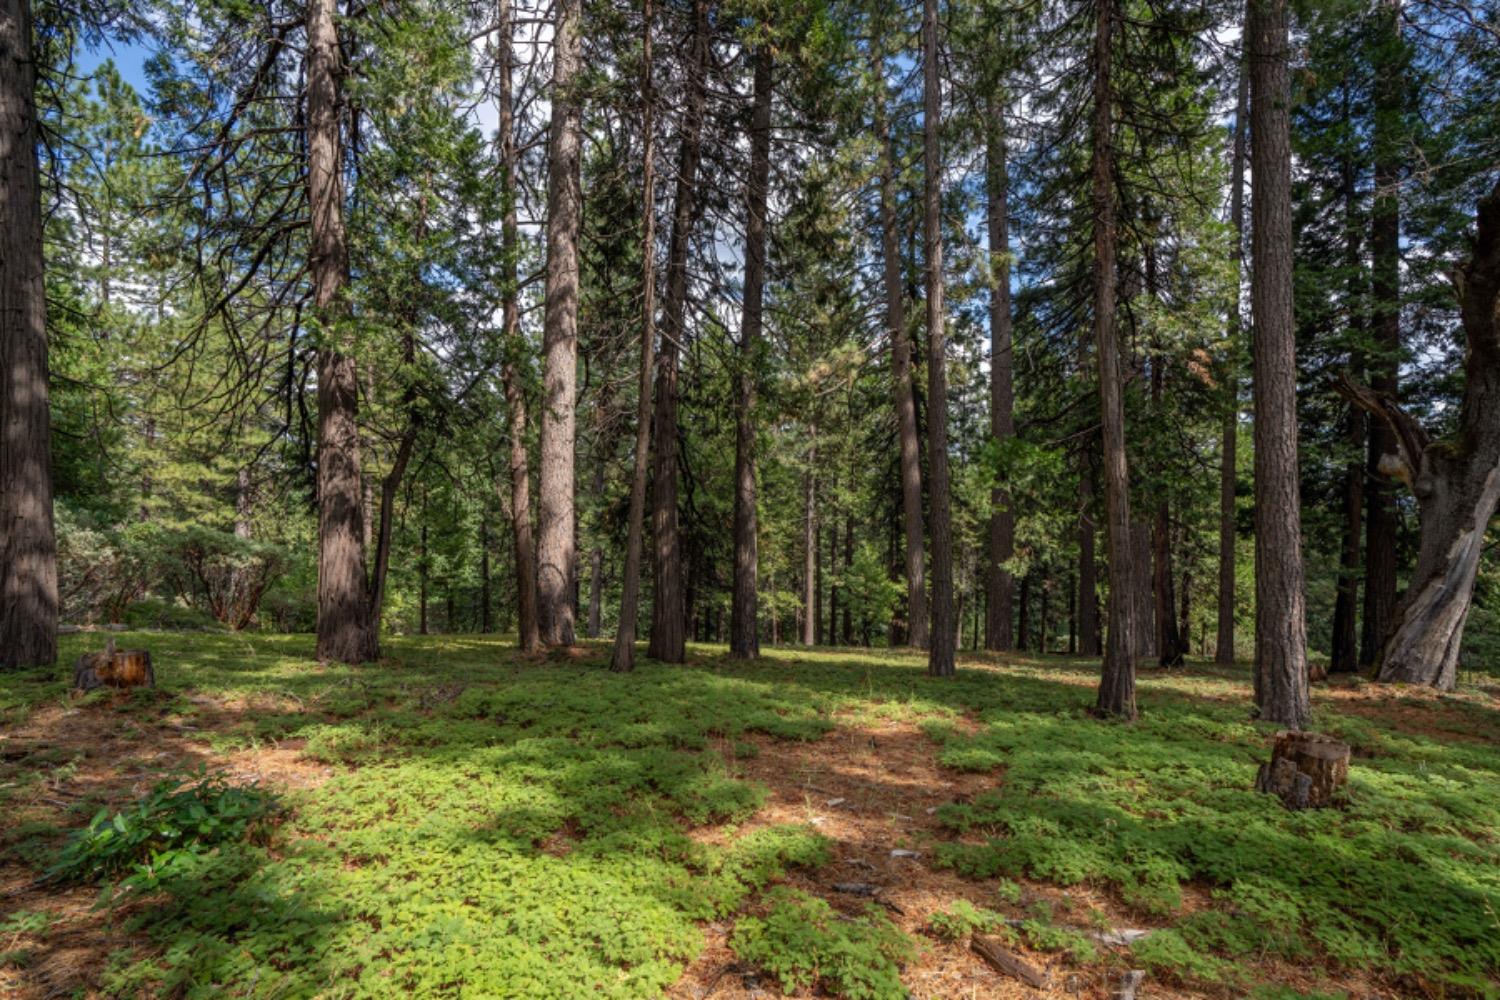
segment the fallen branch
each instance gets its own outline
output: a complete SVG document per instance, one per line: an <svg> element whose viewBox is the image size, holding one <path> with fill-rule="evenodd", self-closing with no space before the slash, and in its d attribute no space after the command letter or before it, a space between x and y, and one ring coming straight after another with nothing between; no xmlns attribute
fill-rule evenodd
<svg viewBox="0 0 1500 1000"><path fill-rule="evenodd" d="M999 972L1021 980L1034 988L1041 989L1046 987L1050 980L1048 975L1005 948L995 939L977 933L972 935L970 946L973 951Z"/></svg>

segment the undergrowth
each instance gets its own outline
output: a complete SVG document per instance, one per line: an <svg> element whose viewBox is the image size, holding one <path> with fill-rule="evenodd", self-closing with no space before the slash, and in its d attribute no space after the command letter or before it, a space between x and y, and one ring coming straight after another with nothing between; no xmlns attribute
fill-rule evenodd
<svg viewBox="0 0 1500 1000"><path fill-rule="evenodd" d="M134 946L116 951L99 986L108 995L657 997L701 950L703 922L733 919L735 950L781 983L850 996L894 996L911 946L877 910L840 920L819 901L775 886L788 867L822 865L828 846L810 827L700 837L703 826L739 824L757 811L766 794L738 770L761 740L815 740L835 725L896 720L923 724L946 766L995 774L992 789L938 813L957 840L934 844L928 856L982 881L997 910L951 908L928 925L938 938L984 929L1077 966L1103 960L1091 938L1024 904L1016 879L1103 888L1157 931L1134 943L1132 961L1157 977L1247 995L1266 956L1300 969L1361 969L1398 983L1397 993L1495 996L1500 965L1500 754L1492 740L1499 714L1483 697L1423 703L1444 736L1354 714L1320 698L1317 725L1356 746L1347 809L1297 814L1248 789L1271 730L1248 721L1248 686L1242 672L1144 673L1139 724L1117 727L1088 719L1095 666L1049 658L932 682L909 654L777 650L747 665L698 647L686 668L643 662L632 676L609 674L602 647L583 656L527 660L491 637L391 640L389 660L358 668L316 665L308 637L142 634L121 639L153 650L161 689L143 696L90 696L80 707L145 732L164 721L196 735L205 757L255 746L294 748L322 783L282 793L274 841L258 820L177 847L180 863L153 868L151 890L120 913ZM78 872L110 882L130 878L143 854L81 848L103 823L65 849L51 824L86 824L97 803L69 817L37 806L54 769L62 780L75 758L43 750L0 763L1 852L40 873L68 849ZM10 726L65 698L65 669L0 678L0 712ZM189 805L178 788L147 796L144 816ZM89 639L64 639L65 664Z"/></svg>

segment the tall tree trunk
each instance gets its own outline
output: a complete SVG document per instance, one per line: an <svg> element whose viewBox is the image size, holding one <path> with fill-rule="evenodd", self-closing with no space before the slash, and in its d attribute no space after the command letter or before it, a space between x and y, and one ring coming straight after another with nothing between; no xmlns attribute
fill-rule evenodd
<svg viewBox="0 0 1500 1000"><path fill-rule="evenodd" d="M580 165L581 145L581 103L577 91L581 57L581 0L557 0L553 47L552 112L548 141L548 207L546 227L547 250L543 339L543 401L540 426L540 485L537 560L538 625L542 641L553 646L568 646L575 642L576 547L575 472L577 329L579 298L578 238L581 219Z"/></svg>
<svg viewBox="0 0 1500 1000"><path fill-rule="evenodd" d="M1401 168L1402 120L1406 66L1402 49L1400 0L1379 0L1376 32L1373 139L1375 184L1371 215L1371 312L1374 348L1371 358L1371 387L1391 400L1399 400L1398 370L1402 354L1400 284L1400 219L1399 188ZM1396 439L1384 421L1374 421L1369 434L1365 577L1364 626L1360 662L1371 666L1391 628L1397 600L1397 523L1393 487L1380 472L1381 458L1398 452Z"/></svg>
<svg viewBox="0 0 1500 1000"><path fill-rule="evenodd" d="M844 527L843 558L843 568L846 582L841 625L842 630L841 641L846 646L853 646L853 623L851 602L849 598L847 581L852 570L854 546L853 520L851 514L846 513Z"/></svg>
<svg viewBox="0 0 1500 1000"><path fill-rule="evenodd" d="M804 586L802 643L807 646L815 646L818 640L818 626L820 617L817 513L816 508L816 427L810 427L806 470L804 474L804 508L803 515L804 571L803 578Z"/></svg>
<svg viewBox="0 0 1500 1000"><path fill-rule="evenodd" d="M1246 29L1251 73L1252 281L1256 557L1255 702L1263 719L1294 729L1302 729L1310 719L1306 650L1298 470L1291 180L1289 53L1289 18L1286 0L1249 0Z"/></svg>
<svg viewBox="0 0 1500 1000"><path fill-rule="evenodd" d="M987 128L986 171L988 226L991 273L990 306L991 355L990 364L990 427L992 439L1002 443L1015 435L1009 241L1007 150L1003 103L992 97L986 109ZM1006 650L1012 647L1012 626L1014 581L1004 565L1014 553L1014 515L1005 490L997 488L991 490L986 587L985 649Z"/></svg>
<svg viewBox="0 0 1500 1000"><path fill-rule="evenodd" d="M1426 432L1388 396L1345 383L1352 399L1381 419L1396 439L1398 450L1382 467L1412 485L1418 504L1420 531L1418 554L1408 589L1399 603L1378 659L1379 680L1428 685L1447 691L1455 687L1463 631L1468 615L1487 528L1500 503L1500 422L1493 417L1500 408L1500 185L1499 181L1479 206L1477 233L1470 260L1454 274L1466 344L1465 384L1456 433L1451 440L1430 443Z"/></svg>
<svg viewBox="0 0 1500 1000"><path fill-rule="evenodd" d="M1017 613L1017 632L1016 649L1023 651L1027 651L1031 647L1032 635L1030 599L1031 591L1032 575L1029 571L1020 579Z"/></svg>
<svg viewBox="0 0 1500 1000"><path fill-rule="evenodd" d="M592 639L599 637L602 626L603 573L603 546L596 533L596 538L590 549L590 576L587 636ZM604 433L600 430L601 452L596 462L591 484L593 496L599 498L604 496L606 458L610 449L603 446ZM604 410L601 405L600 413L602 424Z"/></svg>
<svg viewBox="0 0 1500 1000"><path fill-rule="evenodd" d="M1138 658L1155 658L1157 654L1156 609L1156 596L1153 588L1152 555L1152 521L1146 517L1136 517L1131 522L1131 568L1133 576L1130 591L1133 600L1136 642L1135 653Z"/></svg>
<svg viewBox="0 0 1500 1000"><path fill-rule="evenodd" d="M1114 186L1112 55L1114 23L1119 14L1117 0L1100 0L1093 52L1092 190L1094 259L1093 264L1095 350L1099 372L1109 591L1107 608L1108 628L1096 708L1101 714L1131 719L1136 717L1134 654L1137 628L1131 598L1135 565L1132 557L1128 462L1125 437L1121 357L1115 321L1116 297L1116 211Z"/></svg>
<svg viewBox="0 0 1500 1000"><path fill-rule="evenodd" d="M735 557L731 617L730 655L739 659L759 656L758 615L758 536L754 404L759 359L767 244L766 219L771 137L772 58L769 46L762 44L754 51L754 77L750 134L750 160L743 302L737 394L734 520Z"/></svg>
<svg viewBox="0 0 1500 1000"><path fill-rule="evenodd" d="M486 508L482 513L480 528L481 570L480 621L480 630L482 634L489 634L493 629L492 614L492 590L488 510L486 504Z"/></svg>
<svg viewBox="0 0 1500 1000"><path fill-rule="evenodd" d="M659 360L655 393L654 434L655 448L652 483L654 596L649 655L664 662L681 663L685 657L685 614L678 504L678 385L680 354L686 329L687 262L692 235L698 215L697 183L706 98L706 74L709 45L708 0L693 0L694 28L678 156L676 190L668 252L664 310L663 348Z"/></svg>
<svg viewBox="0 0 1500 1000"><path fill-rule="evenodd" d="M343 214L344 193L341 125L343 69L335 16L335 0L311 0L307 6L306 93L307 182L310 213L310 271L314 292L315 314L325 340L318 351L318 467L319 547L317 655L320 660L358 663L378 659L378 643L367 588L358 416L358 374L354 358L343 352L351 313L348 299L349 261Z"/></svg>
<svg viewBox="0 0 1500 1000"><path fill-rule="evenodd" d="M954 605L947 432L944 289L941 220L942 157L940 148L941 92L938 61L938 0L925 0L923 26L924 118L924 192L923 203L926 282L926 326L928 369L927 421L930 487L930 538L932 571L928 673L932 676L954 676L957 633Z"/></svg>
<svg viewBox="0 0 1500 1000"><path fill-rule="evenodd" d="M1365 476L1364 459L1367 431L1367 415L1352 402L1345 417L1345 436L1352 458L1345 466L1343 494L1344 526L1330 647L1329 673L1351 673L1357 671L1359 658L1357 616ZM1347 327L1357 336L1364 326L1359 306L1362 278L1361 246L1355 166L1347 157L1343 166L1343 194L1345 201L1345 266L1348 276L1349 315L1346 321ZM1363 378L1362 349L1356 346L1351 351L1350 366L1352 377Z"/></svg>
<svg viewBox="0 0 1500 1000"><path fill-rule="evenodd" d="M1183 665L1186 646L1176 618L1176 601L1172 551L1172 527L1169 503L1164 494L1154 510L1150 539L1151 591L1154 599L1156 656L1161 667L1175 667ZM1159 411L1164 404L1166 371L1164 358L1159 355L1152 361L1150 383L1153 406ZM1148 283L1153 295L1157 294L1155 254L1148 250Z"/></svg>
<svg viewBox="0 0 1500 1000"><path fill-rule="evenodd" d="M407 419L392 467L382 481L380 509L376 530L374 567L369 583L370 614L377 636L383 620L383 606L392 542L394 509L397 492L409 463L422 423L422 415L418 407L415 368L415 339L409 329L403 338L403 363L410 381L403 392L403 406ZM419 235L422 228L419 220Z"/></svg>
<svg viewBox="0 0 1500 1000"><path fill-rule="evenodd" d="M516 571L518 648L523 652L534 652L540 644L537 609L537 563L533 540L527 436L529 423L528 410L519 366L524 346L519 329L519 284L517 272L520 250L518 216L515 197L517 168L513 114L513 52L511 0L499 0L499 144L503 209L502 220L502 334L505 350L502 378L508 418L510 513Z"/></svg>
<svg viewBox="0 0 1500 1000"><path fill-rule="evenodd" d="M1221 436L1217 619L1215 663L1231 665L1235 657L1237 512L1237 447L1239 416L1239 364L1242 321L1241 288L1245 221L1244 197L1248 134L1249 74L1242 60L1236 106L1231 188L1230 221L1233 228L1232 260L1233 266L1233 288L1226 332L1228 344L1223 387L1225 402Z"/></svg>
<svg viewBox="0 0 1500 1000"><path fill-rule="evenodd" d="M911 343L907 333L896 199L894 132L886 116L883 91L877 107L877 133L882 145L880 204L886 332L891 344L893 393L897 430L905 547L904 560L907 597L906 643L916 649L928 646L928 613L925 574L920 446L911 374ZM884 83L883 66L877 61L876 78Z"/></svg>
<svg viewBox="0 0 1500 1000"><path fill-rule="evenodd" d="M419 572L419 634L428 635L428 591L429 577L428 554L428 527L426 521L426 499L424 494L422 513L422 521L420 532L418 574Z"/></svg>
<svg viewBox="0 0 1500 1000"><path fill-rule="evenodd" d="M611 657L611 669L620 673L633 669L639 598L640 567L643 542L645 501L650 455L650 419L652 411L652 384L655 361L655 117L653 67L653 1L643 0L641 87L642 113L642 293L641 340L634 461L627 533L627 544L619 619Z"/></svg>

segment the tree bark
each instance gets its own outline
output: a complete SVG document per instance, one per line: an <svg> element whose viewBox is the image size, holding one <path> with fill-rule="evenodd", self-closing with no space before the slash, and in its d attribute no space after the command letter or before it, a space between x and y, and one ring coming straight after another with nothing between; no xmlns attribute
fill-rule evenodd
<svg viewBox="0 0 1500 1000"><path fill-rule="evenodd" d="M378 641L367 588L363 492L358 424L358 374L354 358L345 352L350 310L348 298L349 262L343 215L344 192L341 126L343 66L335 17L335 0L310 0L307 9L306 92L307 183L310 214L310 271L314 292L314 309L322 340L318 352L318 475L319 546L317 658L354 664L379 658Z"/></svg>
<svg viewBox="0 0 1500 1000"><path fill-rule="evenodd" d="M1479 206L1477 232L1470 259L1454 273L1466 345L1465 384L1456 433L1451 440L1430 443L1427 433L1388 396L1345 381L1344 392L1383 423L1397 443L1397 454L1388 456L1382 467L1411 485L1418 504L1420 535L1417 559L1407 591L1399 603L1377 661L1379 681L1429 685L1445 691L1456 686L1463 631L1473 599L1473 591L1487 527L1500 503L1500 423L1493 418L1500 406L1500 185L1499 181Z"/></svg>
<svg viewBox="0 0 1500 1000"><path fill-rule="evenodd" d="M1249 0L1246 29L1251 71L1252 286L1256 552L1255 701L1262 718L1295 729L1304 729L1310 717L1307 668L1299 500L1292 230L1289 56L1289 18L1286 0Z"/></svg>
<svg viewBox="0 0 1500 1000"><path fill-rule="evenodd" d="M1020 580L1019 588L1017 614L1017 635L1016 646L1018 650L1024 651L1030 648L1032 637L1031 614L1031 588L1032 574L1028 571Z"/></svg>
<svg viewBox="0 0 1500 1000"><path fill-rule="evenodd" d="M654 433L655 448L652 483L654 552L653 557L654 596L649 655L664 662L679 663L685 659L686 627L678 505L678 385L680 354L686 329L687 261L692 234L698 215L697 183L706 98L706 73L709 47L708 0L693 0L694 29L678 157L676 190L668 253L664 310L663 348L659 358L655 394Z"/></svg>
<svg viewBox="0 0 1500 1000"><path fill-rule="evenodd" d="M36 70L30 0L0 1L0 380L0 425L5 436L0 452L0 670L55 663L58 591L51 460L48 351L45 299L40 181L36 149L39 136L35 104Z"/></svg>
<svg viewBox="0 0 1500 1000"><path fill-rule="evenodd" d="M816 427L809 427L809 438L807 466L804 476L803 542L804 546L804 586L802 643L807 646L815 646L818 640L819 607L818 582L818 539L816 501Z"/></svg>
<svg viewBox="0 0 1500 1000"><path fill-rule="evenodd" d="M1004 106L992 97L987 108L986 183L991 274L990 305L991 357L990 362L990 429L993 440L1002 443L1015 435L1008 204L1008 174ZM991 510L988 538L989 555L986 582L985 649L1004 650L1011 649L1014 581L1004 565L1014 555L1014 515L1005 490L994 488L990 496Z"/></svg>
<svg viewBox="0 0 1500 1000"><path fill-rule="evenodd" d="M940 146L941 94L938 61L938 0L924 0L923 39L924 107L924 239L926 259L926 326L928 369L927 421L930 487L930 538L932 570L928 674L940 677L954 676L957 633L954 604L947 431L944 291L941 228L942 156Z"/></svg>
<svg viewBox="0 0 1500 1000"><path fill-rule="evenodd" d="M520 249L515 193L517 160L513 114L513 61L511 0L499 0L499 140L503 209L502 220L502 334L506 355L501 371L508 416L510 511L516 572L518 648L523 652L534 652L541 646L537 612L537 563L533 540L527 438L529 422L528 409L518 363L524 347L519 328L519 284L517 271Z"/></svg>
<svg viewBox="0 0 1500 1000"><path fill-rule="evenodd" d="M611 657L611 669L619 673L633 669L638 612L640 572L644 530L643 524L649 460L655 339L655 119L653 68L653 0L643 0L641 87L642 113L642 295L641 338L634 462L627 534L627 545L619 619Z"/></svg>
<svg viewBox="0 0 1500 1000"><path fill-rule="evenodd" d="M1221 433L1217 616L1215 663L1231 666L1235 659L1237 512L1237 448L1239 417L1239 363L1242 328L1241 277L1243 269L1245 217L1245 169L1247 157L1249 103L1249 74L1242 60L1237 95L1231 185L1230 221L1233 229L1231 257L1233 288L1226 332L1228 344L1223 387L1226 402Z"/></svg>
<svg viewBox="0 0 1500 1000"><path fill-rule="evenodd" d="M1080 458L1078 541L1079 551L1078 584L1078 652L1085 656L1098 656L1101 652L1101 642L1097 570L1096 531L1092 511L1096 489L1086 444ZM1086 360L1080 351L1080 360Z"/></svg>
<svg viewBox="0 0 1500 1000"><path fill-rule="evenodd" d="M1329 673L1351 673L1358 671L1359 655L1357 617L1365 479L1363 453L1366 447L1367 416L1359 407L1351 403L1345 418L1345 437L1353 458L1345 465L1343 492L1343 533L1330 647ZM1347 159L1344 165L1343 191L1346 221L1345 246L1345 267L1348 274L1347 292L1350 312L1346 325L1357 337L1364 325L1359 310L1362 277L1361 246L1355 185L1356 172L1353 162ZM1356 347L1351 350L1350 368L1354 378L1362 378L1362 349Z"/></svg>
<svg viewBox="0 0 1500 1000"><path fill-rule="evenodd" d="M767 243L766 220L771 138L772 58L769 46L763 43L754 51L754 76L750 133L750 164L740 356L737 380L734 534L735 557L731 617L730 656L751 659L759 655L758 614L758 533L754 405L760 346Z"/></svg>
<svg viewBox="0 0 1500 1000"><path fill-rule="evenodd" d="M1119 15L1117 0L1100 0L1093 51L1092 192L1094 257L1093 272L1095 349L1099 373L1109 586L1107 635L1096 707L1099 714L1133 720L1137 714L1135 695L1135 661L1136 621L1131 599L1133 570L1128 462L1125 438L1121 358L1115 321L1116 297L1116 208L1113 183L1114 172L1112 59L1114 21Z"/></svg>
<svg viewBox="0 0 1500 1000"><path fill-rule="evenodd" d="M1370 360L1372 388L1391 400L1399 400L1398 370L1402 354L1400 284L1400 183L1402 92L1406 65L1401 57L1400 0L1379 0L1377 15L1373 124L1374 192L1371 210L1371 314L1374 349ZM1364 626L1360 662L1372 666L1391 628L1398 594L1397 523L1393 487L1380 472L1380 459L1397 451L1396 441L1386 423L1377 420L1370 429L1367 468Z"/></svg>
<svg viewBox="0 0 1500 1000"><path fill-rule="evenodd" d="M542 641L551 646L569 646L575 641L576 548L575 463L577 355L577 327L579 296L578 237L581 219L580 165L581 145L581 105L577 90L581 59L581 0L557 0L553 43L552 112L548 141L548 207L546 227L547 250L543 342L543 404L540 427L540 493L538 513L537 579L538 625Z"/></svg>
<svg viewBox="0 0 1500 1000"><path fill-rule="evenodd" d="M886 326L891 345L893 393L900 458L899 462L905 547L904 560L907 595L906 644L916 648L927 648L929 635L926 585L920 448L911 372L911 343L907 333L896 202L894 132L886 117L883 92L877 107L877 134L883 145L880 184L880 205ZM876 79L884 80L881 64L877 63Z"/></svg>

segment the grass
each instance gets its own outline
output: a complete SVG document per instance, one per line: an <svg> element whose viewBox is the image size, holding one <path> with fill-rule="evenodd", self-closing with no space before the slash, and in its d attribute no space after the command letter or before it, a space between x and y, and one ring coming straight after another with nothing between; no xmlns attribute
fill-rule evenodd
<svg viewBox="0 0 1500 1000"><path fill-rule="evenodd" d="M782 985L850 996L902 996L898 969L916 953L898 928L860 904L840 920L824 901L778 885L790 869L824 865L830 847L812 827L749 824L768 793L735 769L760 743L817 740L832 729L896 720L922 725L945 767L995 775L989 790L938 811L944 831L927 849L933 863L963 874L1001 911L913 914L954 937L977 921L1013 929L1012 940L1078 968L1148 967L1160 984L1240 996L1282 968L1316 969L1329 980L1372 975L1403 995L1500 996L1500 699L1472 688L1459 697L1319 695L1316 725L1356 747L1347 809L1295 814L1248 788L1272 730L1249 720L1247 676L1235 671L1146 672L1140 723L1127 727L1090 720L1092 665L1079 661L1017 659L934 682L910 654L784 649L746 665L699 646L685 669L645 663L628 678L603 670L606 649L531 661L492 637L392 639L382 664L351 668L311 663L308 637L126 634L121 643L152 648L160 690L66 701L64 671L0 676L2 731L57 725L27 754L0 762L0 807L17 819L0 834L0 854L36 874L63 856L64 828L84 828L100 805L129 812L125 788L95 785L68 811L49 807L45 790L93 765L67 739L81 716L146 741L163 725L186 734L205 763L276 749L316 778L276 789L279 824L270 834L188 848L97 915L136 944L116 950L95 984L109 995L658 997L703 948L706 922L731 920L730 948ZM1113 955L1020 894L1017 879L1061 893L1085 886L1155 932L1134 944L1134 956ZM50 917L27 911L0 921L0 964L22 965L46 949ZM94 640L65 636L65 659Z"/></svg>

